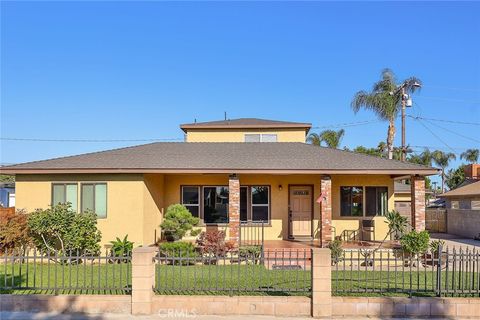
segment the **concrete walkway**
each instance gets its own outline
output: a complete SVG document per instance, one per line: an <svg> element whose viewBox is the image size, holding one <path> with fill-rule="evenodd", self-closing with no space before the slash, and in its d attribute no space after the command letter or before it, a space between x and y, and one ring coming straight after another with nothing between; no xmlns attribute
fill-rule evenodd
<svg viewBox="0 0 480 320"><path fill-rule="evenodd" d="M188 316L162 315L139 316L112 314L94 315L68 315L45 313L39 313L35 314L31 313L22 313L18 312L12 313L4 312L0 312L0 320L80 320L141 320L174 319L210 320L276 320L280 319L289 320L311 320L314 318L290 317L289 318L283 317L261 316L253 316L249 315L241 316L196 316L192 315ZM357 319L387 319L383 318L367 317L369 318L354 318ZM333 319L348 319L346 318L330 318ZM442 318L428 318L431 319L444 319ZM397 320L401 320L403 318L394 318Z"/></svg>
<svg viewBox="0 0 480 320"><path fill-rule="evenodd" d="M432 233L430 234L431 240L441 239L445 241L446 245L449 249L453 249L454 248L457 250L461 248L463 250L468 249L470 250L475 249L480 250L480 241L474 240L475 239L464 238L456 235L444 233Z"/></svg>

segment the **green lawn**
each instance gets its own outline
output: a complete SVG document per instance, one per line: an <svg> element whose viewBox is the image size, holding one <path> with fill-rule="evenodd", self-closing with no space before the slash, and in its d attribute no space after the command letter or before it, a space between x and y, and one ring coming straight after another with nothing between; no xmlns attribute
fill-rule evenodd
<svg viewBox="0 0 480 320"><path fill-rule="evenodd" d="M165 265L157 266L156 271L156 290L158 294L208 294L245 295L298 295L309 296L311 285L311 272L302 270L269 270L260 265L234 265L210 266L203 266L199 265L191 266L175 266Z"/></svg>
<svg viewBox="0 0 480 320"><path fill-rule="evenodd" d="M156 265L156 290L157 294L247 295L297 295L310 296L311 272L303 270L269 270L260 265L232 265L208 266L204 265L186 266ZM0 293L35 294L45 293L50 294L128 294L131 286L131 264L86 264L72 265L44 264L15 264L0 264ZM412 296L435 296L436 272L428 271L397 272L377 271L346 271L332 271L332 293L338 296L409 296L411 287ZM447 288L451 291L447 296L478 296L478 292L470 295L461 290L479 290L479 273L463 272L461 277L456 273L442 271L442 292Z"/></svg>
<svg viewBox="0 0 480 320"><path fill-rule="evenodd" d="M400 271L396 272L378 271L347 271L336 271L332 272L332 291L334 295L343 296L410 296L410 291L412 296L436 296L437 284L437 271ZM446 296L475 296L475 293L468 293L479 289L479 273L471 272L454 273L451 271L441 271L441 287ZM479 295L477 291L476 296Z"/></svg>
<svg viewBox="0 0 480 320"><path fill-rule="evenodd" d="M0 264L0 293L39 294L52 294L56 293L61 294L128 294L131 284L131 263L113 264L94 264L62 265L51 262L50 264L16 263L12 266L11 264Z"/></svg>

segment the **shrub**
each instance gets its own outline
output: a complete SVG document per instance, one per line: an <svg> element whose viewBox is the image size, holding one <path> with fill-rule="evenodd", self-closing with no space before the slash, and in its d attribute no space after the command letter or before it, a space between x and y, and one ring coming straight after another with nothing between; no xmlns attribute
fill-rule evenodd
<svg viewBox="0 0 480 320"><path fill-rule="evenodd" d="M168 263L170 264L183 265L194 264L195 260L180 260L177 258L190 258L194 259L194 258L198 257L198 254L193 243L187 242L177 241L179 242L167 242L159 244L159 250L161 255L167 258Z"/></svg>
<svg viewBox="0 0 480 320"><path fill-rule="evenodd" d="M439 251L440 247L445 247L445 241L440 239L436 240L434 240L430 243L429 247L432 254L437 254Z"/></svg>
<svg viewBox="0 0 480 320"><path fill-rule="evenodd" d="M164 220L160 226L167 241L173 241L182 239L186 234L186 233L190 231L192 235L197 235L199 231L193 230L192 232L193 227L197 225L200 221L198 217L193 217L189 210L184 206L179 204L175 204L168 207L165 215Z"/></svg>
<svg viewBox="0 0 480 320"><path fill-rule="evenodd" d="M231 242L225 242L225 231L221 230L211 230L213 231L202 232L196 241L196 243L201 253L205 255L213 255L222 256L232 249L232 245Z"/></svg>
<svg viewBox="0 0 480 320"><path fill-rule="evenodd" d="M253 246L247 246L239 248L239 257L245 259L246 262L249 263L257 264L261 256L261 246L255 246L251 245Z"/></svg>
<svg viewBox="0 0 480 320"><path fill-rule="evenodd" d="M23 211L0 211L0 254L19 250L23 253L28 246L32 243L32 239L30 236L30 232L27 221L28 215Z"/></svg>
<svg viewBox="0 0 480 320"><path fill-rule="evenodd" d="M100 250L99 243L101 239L101 234L97 227L97 216L92 212L87 212L79 214L72 210L69 204L60 204L44 210L38 209L29 215L28 224L35 244L42 252L51 251L59 256L71 254L98 254Z"/></svg>
<svg viewBox="0 0 480 320"><path fill-rule="evenodd" d="M343 256L343 251L342 244L341 240L336 239L336 240L331 241L328 245L328 247L331 251L331 261L332 265L333 265L339 262Z"/></svg>
<svg viewBox="0 0 480 320"><path fill-rule="evenodd" d="M406 234L400 239L403 251L413 256L426 252L428 250L430 237L427 231L418 232L414 230Z"/></svg>
<svg viewBox="0 0 480 320"><path fill-rule="evenodd" d="M389 235L393 235L395 239L395 240L399 240L402 236L404 233L407 226L407 218L403 216L401 216L399 212L394 210L393 210L386 213L385 217L387 221L385 221L388 225L389 231L387 236Z"/></svg>
<svg viewBox="0 0 480 320"><path fill-rule="evenodd" d="M132 251L133 249L133 245L134 243L128 240L128 235L126 235L123 240L117 237L115 241L109 241L112 245L111 251L111 255L114 257L126 257L131 256ZM123 260L117 260L116 261L120 262Z"/></svg>

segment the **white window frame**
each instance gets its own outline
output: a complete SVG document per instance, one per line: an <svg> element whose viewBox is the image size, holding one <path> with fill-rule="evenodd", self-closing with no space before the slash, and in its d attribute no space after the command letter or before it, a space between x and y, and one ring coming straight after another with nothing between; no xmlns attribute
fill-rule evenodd
<svg viewBox="0 0 480 320"><path fill-rule="evenodd" d="M259 136L259 141L257 142L278 142L278 134L274 134L258 133L253 133L249 134L244 134L244 142L247 142L247 136ZM265 137L266 136L270 136L275 137L275 141L264 141Z"/></svg>

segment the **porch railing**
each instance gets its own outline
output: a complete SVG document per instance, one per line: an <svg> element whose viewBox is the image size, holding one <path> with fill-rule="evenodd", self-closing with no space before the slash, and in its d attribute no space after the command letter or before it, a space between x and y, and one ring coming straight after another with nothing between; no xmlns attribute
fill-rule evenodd
<svg viewBox="0 0 480 320"><path fill-rule="evenodd" d="M265 227L266 221L240 221L239 236L239 247L252 246L260 246L263 251L264 245Z"/></svg>

